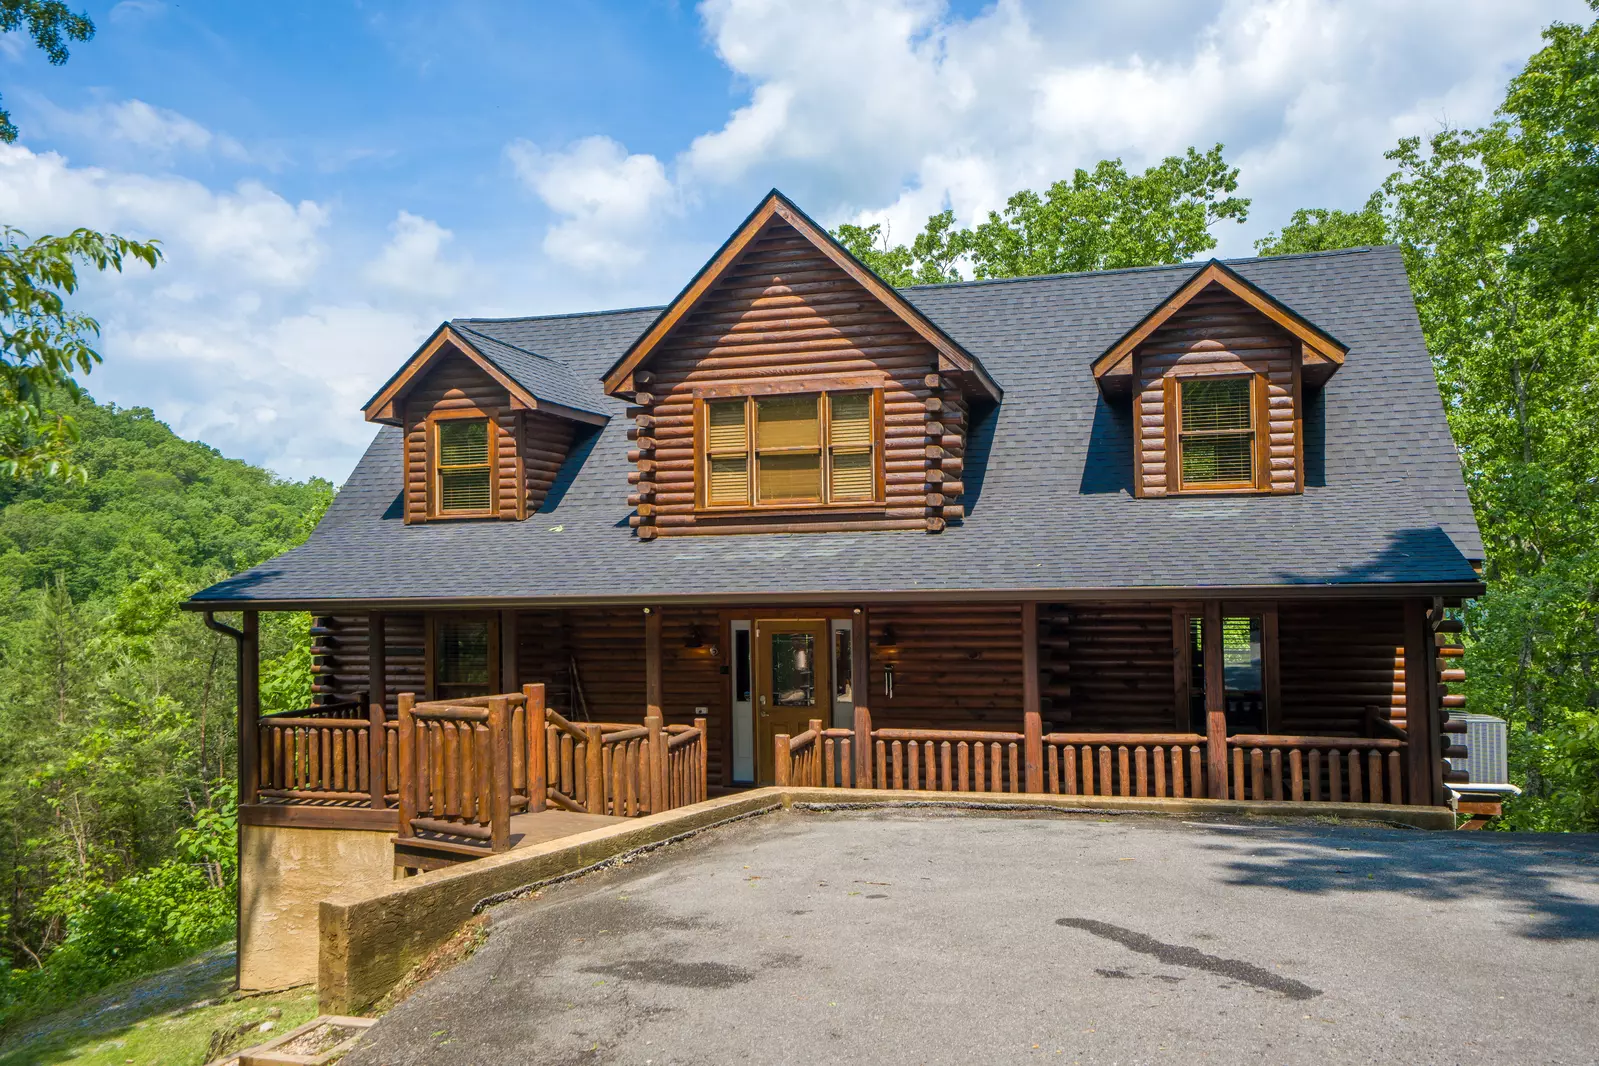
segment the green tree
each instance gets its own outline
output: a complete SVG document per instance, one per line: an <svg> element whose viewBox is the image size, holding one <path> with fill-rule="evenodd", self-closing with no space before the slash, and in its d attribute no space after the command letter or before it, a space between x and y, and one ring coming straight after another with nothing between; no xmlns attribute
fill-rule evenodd
<svg viewBox="0 0 1599 1066"><path fill-rule="evenodd" d="M7 33L26 29L37 47L44 51L51 65L63 65L69 57L67 41L86 42L94 37L95 27L86 14L72 12L62 0L0 0L0 32ZM10 143L16 140L19 132L12 122L8 111L0 106L0 141Z"/></svg>
<svg viewBox="0 0 1599 1066"><path fill-rule="evenodd" d="M161 254L155 242L138 242L81 228L64 237L47 236L31 241L12 227L0 227L0 477L82 476L82 469L72 462L70 450L77 430L70 416L46 403L51 394L76 395L75 374L87 374L102 358L92 344L100 326L93 317L67 309L64 298L78 291L78 265L120 272L129 258L154 267Z"/></svg>
<svg viewBox="0 0 1599 1066"><path fill-rule="evenodd" d="M952 210L933 215L910 246L892 244L881 226L840 225L833 233L851 252L893 285L940 283L962 280L959 264L968 262L976 278L1000 278L1185 262L1215 247L1211 228L1223 220L1246 221L1250 200L1235 196L1239 171L1227 164L1220 144L1203 154L1191 146L1183 156L1172 156L1134 176L1119 159L1100 161L1092 171L1077 169L1070 180L1058 180L1042 193L1024 189L1010 196L1003 212L993 212L973 229L955 229Z"/></svg>
<svg viewBox="0 0 1599 1066"><path fill-rule="evenodd" d="M1360 212L1303 211L1258 246L1267 253L1321 250L1388 240L1401 245L1485 545L1487 594L1467 606L1467 693L1470 709L1505 717L1511 725L1512 774L1526 794L1508 806L1506 823L1514 828L1599 829L1599 471L1599 315L1593 295L1592 251L1599 251L1599 223L1588 204L1598 206L1599 158L1592 150L1599 106L1599 22L1587 27L1554 24L1545 33L1546 44L1511 83L1498 119L1483 130L1439 132L1426 143L1409 137L1388 154L1396 169Z"/></svg>
<svg viewBox="0 0 1599 1066"><path fill-rule="evenodd" d="M77 292L79 265L120 272L126 260L142 261L153 269L161 254L156 242L140 242L81 228L65 236L46 236L30 241L19 230L0 225L0 478L81 477L83 472L70 458L77 431L69 416L46 405L45 396L55 393L76 396L76 374L86 374L102 359L92 342L99 334L99 323L88 315L68 310L63 298ZM25 29L53 65L64 64L69 57L67 41L89 41L96 29L86 15L74 13L60 0L0 0L0 33ZM0 141L13 142L19 134L7 111L0 107Z"/></svg>

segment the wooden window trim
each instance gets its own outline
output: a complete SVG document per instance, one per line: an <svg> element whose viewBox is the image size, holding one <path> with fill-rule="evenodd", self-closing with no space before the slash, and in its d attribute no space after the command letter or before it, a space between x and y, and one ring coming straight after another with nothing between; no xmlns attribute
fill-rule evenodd
<svg viewBox="0 0 1599 1066"><path fill-rule="evenodd" d="M856 379L807 382L804 389L746 387L735 392L709 388L693 396L695 515L703 518L822 514L836 516L847 514L876 515L886 510L885 436L883 391L880 381L857 383ZM814 396L818 406L819 443L822 501L780 500L767 503L757 503L758 450L755 445L754 408L757 398L773 395ZM871 403L873 498L832 501L826 498L831 489L832 448L830 441L831 407L828 396L844 393L868 393ZM743 400L745 407L745 454L747 458L748 504L712 505L709 501L709 468L707 403ZM816 449L806 448L764 450L768 453L781 452L808 453Z"/></svg>
<svg viewBox="0 0 1599 1066"><path fill-rule="evenodd" d="M498 411L475 408L461 408L427 414L425 421L426 445L426 512L429 521L467 520L500 517L499 502L502 477L499 460L500 430ZM486 421L490 495L490 507L484 510L470 511L443 511L440 505L439 482L439 423L459 420L479 420Z"/></svg>
<svg viewBox="0 0 1599 1066"><path fill-rule="evenodd" d="M488 685L492 694L501 671L501 612L447 611L443 612L431 612L425 615L424 635L424 689L428 700L438 700L438 671L437 652L440 622L448 620L484 622L488 623L488 661L490 678Z"/></svg>
<svg viewBox="0 0 1599 1066"><path fill-rule="evenodd" d="M1270 492L1269 406L1265 375L1256 371L1230 371L1222 373L1173 373L1166 376L1167 481L1168 493L1189 496L1212 495L1252 495ZM1185 484L1182 473L1182 448L1184 436L1231 435L1240 431L1192 432L1186 435L1181 428L1182 385L1190 381L1244 379L1250 381L1251 444L1253 479L1245 482Z"/></svg>

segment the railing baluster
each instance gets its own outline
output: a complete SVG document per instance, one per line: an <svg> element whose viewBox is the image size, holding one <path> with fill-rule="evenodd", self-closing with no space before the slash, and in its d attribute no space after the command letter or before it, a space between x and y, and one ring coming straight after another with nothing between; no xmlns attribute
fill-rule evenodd
<svg viewBox="0 0 1599 1066"><path fill-rule="evenodd" d="M1166 798L1166 750L1163 746L1157 745L1152 750L1152 755L1154 775L1154 795L1158 798Z"/></svg>
<svg viewBox="0 0 1599 1066"><path fill-rule="evenodd" d="M1293 802L1300 802L1304 800L1303 753L1297 748L1290 751L1289 756L1290 778L1290 797Z"/></svg>
<svg viewBox="0 0 1599 1066"><path fill-rule="evenodd" d="M1148 789L1149 784L1147 763L1148 755L1147 749L1140 744L1134 748L1134 755L1136 779L1136 795L1142 798L1147 798L1149 794Z"/></svg>
<svg viewBox="0 0 1599 1066"><path fill-rule="evenodd" d="M1270 790L1272 800L1280 802L1283 798L1283 777L1282 750L1273 748L1270 754Z"/></svg>
<svg viewBox="0 0 1599 1066"><path fill-rule="evenodd" d="M1348 754L1348 775L1350 798L1350 802L1365 802L1359 753L1351 750Z"/></svg>

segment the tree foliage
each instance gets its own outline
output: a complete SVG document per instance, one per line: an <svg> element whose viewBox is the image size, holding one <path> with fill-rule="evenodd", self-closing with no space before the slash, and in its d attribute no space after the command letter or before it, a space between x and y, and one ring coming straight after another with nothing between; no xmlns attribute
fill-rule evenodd
<svg viewBox="0 0 1599 1066"><path fill-rule="evenodd" d="M0 227L0 477L27 478L84 475L70 457L76 430L71 416L51 407L46 400L54 394L77 395L76 374L86 374L102 359L92 342L99 334L99 322L85 314L68 310L63 297L77 292L79 264L120 272L127 260L141 261L153 268L162 254L154 242L142 243L81 228L64 237L47 236L30 242L18 229Z"/></svg>
<svg viewBox="0 0 1599 1066"><path fill-rule="evenodd" d="M1299 252L1389 241L1402 246L1486 550L1486 594L1466 608L1468 699L1471 710L1505 717L1512 727L1512 776L1527 792L1506 809L1509 827L1599 830L1599 418L1599 318L1592 290L1599 223L1586 198L1599 195L1599 158L1592 151L1599 97L1599 22L1587 28L1557 24L1545 31L1546 45L1511 83L1498 120L1481 130L1443 130L1427 140L1406 138L1388 155L1397 168L1360 212L1302 211L1258 247L1265 253Z"/></svg>
<svg viewBox="0 0 1599 1066"><path fill-rule="evenodd" d="M176 606L195 589L301 543L332 497L327 482L291 483L175 436L146 409L122 410L57 393L46 398L82 426L75 457L87 475L83 481L0 482L0 892L0 955L17 971L0 983L0 1014L28 1008L227 936L231 930L235 867L231 826L235 748L233 644ZM309 694L307 618L269 613L263 621L264 695L273 710L305 705Z"/></svg>
<svg viewBox="0 0 1599 1066"><path fill-rule="evenodd" d="M999 278L1108 269L1184 262L1216 246L1211 228L1223 220L1245 221L1250 201L1236 196L1239 170L1226 164L1220 144L1203 154L1191 146L1183 156L1171 156L1137 175L1129 174L1120 159L1100 161L1092 171L1077 169L1071 179L1054 182L1043 193L1022 189L1009 198L1003 212L993 212L973 229L955 229L952 210L933 215L909 247L891 244L881 225L842 225L833 233L848 249L892 285L959 281L963 263L979 278Z"/></svg>
<svg viewBox="0 0 1599 1066"><path fill-rule="evenodd" d="M0 0L0 32L7 33L26 29L36 46L44 52L52 65L63 65L69 57L68 41L85 42L94 37L95 27L86 14L72 12L62 0ZM0 142L14 142L19 134L6 109L0 107Z"/></svg>

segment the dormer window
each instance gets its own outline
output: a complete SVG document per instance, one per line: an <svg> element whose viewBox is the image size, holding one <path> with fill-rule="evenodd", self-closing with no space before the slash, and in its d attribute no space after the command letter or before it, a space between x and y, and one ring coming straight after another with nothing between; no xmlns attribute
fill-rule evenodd
<svg viewBox="0 0 1599 1066"><path fill-rule="evenodd" d="M488 418L453 418L434 421L435 450L434 454L435 512L440 517L494 516L494 474L490 444L492 434Z"/></svg>
<svg viewBox="0 0 1599 1066"><path fill-rule="evenodd" d="M880 394L875 391L815 392L701 399L696 415L700 441L700 507L704 510L766 508L775 509L867 505L881 502L880 451Z"/></svg>
<svg viewBox="0 0 1599 1066"><path fill-rule="evenodd" d="M1180 489L1203 490L1255 489L1256 485L1255 444L1254 377L1237 377L1177 379L1178 434Z"/></svg>

